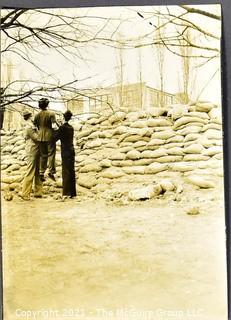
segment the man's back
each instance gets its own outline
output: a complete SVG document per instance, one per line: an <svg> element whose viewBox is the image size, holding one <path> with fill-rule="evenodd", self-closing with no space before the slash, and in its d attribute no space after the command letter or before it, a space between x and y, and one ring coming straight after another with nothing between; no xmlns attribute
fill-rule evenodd
<svg viewBox="0 0 231 320"><path fill-rule="evenodd" d="M52 123L56 122L55 121L55 113L51 111L47 110L41 110L35 117L34 124L37 126L39 130L39 134L38 139L40 141L50 141L52 137L53 134Z"/></svg>

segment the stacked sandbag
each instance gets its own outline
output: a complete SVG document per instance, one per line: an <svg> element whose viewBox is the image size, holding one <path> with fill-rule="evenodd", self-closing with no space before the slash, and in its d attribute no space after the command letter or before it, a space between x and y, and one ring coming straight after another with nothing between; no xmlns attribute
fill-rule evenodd
<svg viewBox="0 0 231 320"><path fill-rule="evenodd" d="M6 132L4 136L1 136L1 186L2 190L7 189L12 190L19 189L21 182L23 178L23 170L26 165L24 147L25 149L24 140L22 136L22 131L13 131L9 132Z"/></svg>
<svg viewBox="0 0 231 320"><path fill-rule="evenodd" d="M126 114L121 111L118 117L113 115L99 122L93 126L86 122L83 126L84 131L77 134L77 143L79 147L77 159L79 176L86 169L98 179L104 177L115 180L127 177L127 181L141 175L155 175L165 171L179 172L179 174L187 174L199 168L205 171L209 168L215 172L220 167L222 171L222 143L221 116L218 111L212 111L218 109L215 105L205 102L199 102L189 106L183 105L172 106L171 110L167 116L165 110L161 111L141 112L130 112ZM214 169L214 161L217 160L217 167ZM86 157L85 161L82 161L82 154ZM86 167L86 161L92 164ZM112 174L107 174L107 172L112 172Z"/></svg>
<svg viewBox="0 0 231 320"><path fill-rule="evenodd" d="M23 130L16 131L6 132L1 137L1 190L8 190L17 192L17 193L21 191L22 183L23 178L25 173L27 161L25 150L25 140L23 137ZM45 193L60 192L60 187L62 187L62 183L60 182L61 174L61 163L60 146L58 142L57 147L56 158L57 180L54 184L53 181L47 179L44 183L44 189Z"/></svg>
<svg viewBox="0 0 231 320"><path fill-rule="evenodd" d="M197 170L206 174L222 175L222 126L220 108L208 102L200 102L189 105L183 105L171 106L168 115L166 109L157 108L148 112L143 110L131 112L120 111L104 115L94 114L86 120L77 123L71 121L76 133L74 141L76 153L76 159L75 163L77 183L81 190L104 190L111 187L118 182L127 184L140 181L149 180L172 173L187 177ZM14 132L2 137L2 158L3 182L13 188L16 180L8 179L14 176L19 176L25 167L24 150L24 141L22 137L22 132ZM46 180L44 184L45 191L49 193L61 192L61 166L60 143L58 141L56 155L57 181Z"/></svg>

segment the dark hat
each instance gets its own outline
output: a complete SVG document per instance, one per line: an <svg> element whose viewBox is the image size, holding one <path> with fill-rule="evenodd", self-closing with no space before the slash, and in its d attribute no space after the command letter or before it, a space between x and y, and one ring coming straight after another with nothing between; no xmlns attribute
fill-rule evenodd
<svg viewBox="0 0 231 320"><path fill-rule="evenodd" d="M49 100L46 98L41 98L38 103L39 103L39 108L43 109L47 107L49 103Z"/></svg>
<svg viewBox="0 0 231 320"><path fill-rule="evenodd" d="M64 113L63 114L64 118L66 121L70 120L73 114L72 113L70 110L68 110Z"/></svg>

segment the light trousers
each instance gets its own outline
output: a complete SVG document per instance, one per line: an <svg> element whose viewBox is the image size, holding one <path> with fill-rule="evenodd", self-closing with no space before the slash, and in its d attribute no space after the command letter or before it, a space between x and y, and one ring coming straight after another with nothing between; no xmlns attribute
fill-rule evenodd
<svg viewBox="0 0 231 320"><path fill-rule="evenodd" d="M32 191L33 181L34 183L34 194L37 195L42 195L42 182L40 178L39 171L39 153L37 152L37 153L32 155L28 155L27 160L27 166L25 175L23 180L22 187L22 196L25 197L29 197Z"/></svg>

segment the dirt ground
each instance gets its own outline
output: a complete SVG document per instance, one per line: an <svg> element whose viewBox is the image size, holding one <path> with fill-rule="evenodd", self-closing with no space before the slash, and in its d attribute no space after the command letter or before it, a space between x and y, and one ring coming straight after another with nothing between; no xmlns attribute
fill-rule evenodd
<svg viewBox="0 0 231 320"><path fill-rule="evenodd" d="M2 222L3 226L4 304L5 320L26 319L106 319L131 320L135 319L154 320L164 319L222 320L227 319L226 302L226 274L224 204L222 192L200 191L194 190L190 196L179 202L167 199L159 199L132 203L126 205L94 199L58 201L51 198L40 199L24 202L16 197L10 202L3 202ZM186 208L196 204L200 207L200 215L186 215Z"/></svg>

